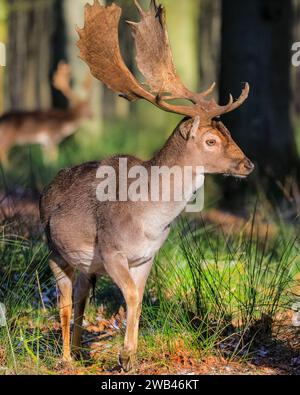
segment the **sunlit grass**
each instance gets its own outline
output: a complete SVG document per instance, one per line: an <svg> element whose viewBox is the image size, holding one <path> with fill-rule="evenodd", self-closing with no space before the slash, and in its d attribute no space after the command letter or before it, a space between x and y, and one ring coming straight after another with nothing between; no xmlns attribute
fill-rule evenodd
<svg viewBox="0 0 300 395"><path fill-rule="evenodd" d="M231 350L233 354L249 348L256 336L271 334L272 324L278 312L291 307L291 302L289 293L298 264L297 247L297 239L295 235L287 241L281 234L274 240L269 240L268 233L263 240L257 234L257 225L254 217L250 237L242 234L238 237L226 237L211 230L203 228L192 230L187 222L183 222L175 232L158 257L152 280L152 292L154 300L151 307L146 306L147 325L154 331L160 331L171 338L177 333L189 333L189 347L196 347L204 351L218 348L232 336L236 336L240 340L235 342L235 349Z"/></svg>
<svg viewBox="0 0 300 395"><path fill-rule="evenodd" d="M278 231L277 236L259 231L259 220L255 209L249 232L242 231L234 235L226 234L212 226L203 226L203 220L193 227L185 220L176 225L168 241L158 256L146 292L141 325L139 357L156 367L168 365L165 355L178 353L178 349L187 349L196 359L214 353L220 353L230 359L236 356L247 358L255 341L262 335L270 335L271 324L279 312L291 307L290 290L295 274L300 271L299 247L297 224L287 224L282 216L271 208L266 210L267 201L263 201L263 212L269 214ZM24 235L21 217L2 224L0 236L0 302L4 301L7 311L7 323L0 331L0 372L17 373L57 374L62 345L56 302L55 283L47 264L48 252L42 233ZM92 160L100 160L106 156L125 153L147 159L162 145L171 129L165 131L149 129L142 123L138 126L134 121L105 123L101 130L85 127L61 145L57 162L46 164L39 147L15 148L11 156L11 167L6 169L1 188L4 194L17 187L39 192L55 175L59 169ZM99 369L114 369L117 363L117 355L123 341L123 329L119 334L104 342L99 342L100 352L95 351L97 358L89 356L78 362L76 366L90 374L99 373ZM120 293L107 278L100 280L96 290L95 302L91 304L87 317L91 323L95 319L95 305L105 304L107 318L116 313L123 301Z"/></svg>
<svg viewBox="0 0 300 395"><path fill-rule="evenodd" d="M192 230L187 220L178 224L157 259L146 293L141 324L139 357L149 361L157 367L169 363L161 356L177 354L179 350L187 350L197 359L213 353L225 354L228 359L237 356L245 358L251 350L252 343L261 335L270 335L271 325L278 312L290 307L289 290L293 282L293 276L297 269L297 239L295 234L289 239L280 236L273 240L259 238L254 216L251 235L225 236L217 229L201 227ZM42 239L29 240L10 234L9 228L3 228L0 239L1 276L0 281L0 293L7 310L7 325L0 329L1 354L0 365L12 373L58 374L57 365L60 360L62 339L59 328L56 302L55 285L47 264L48 252ZM78 362L76 366L91 374L102 369L115 369L118 351L122 344L123 328L110 341L96 341L101 350L91 352L98 358L90 357ZM105 310L109 317L117 311L122 300L109 280L104 279L99 282L96 293L97 304L110 304L110 309ZM96 311L93 302L88 310L87 319L93 323Z"/></svg>

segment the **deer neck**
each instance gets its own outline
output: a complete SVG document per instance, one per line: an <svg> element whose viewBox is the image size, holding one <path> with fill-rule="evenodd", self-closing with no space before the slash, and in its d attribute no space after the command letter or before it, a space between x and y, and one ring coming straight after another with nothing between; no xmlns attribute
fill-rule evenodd
<svg viewBox="0 0 300 395"><path fill-rule="evenodd" d="M70 117L76 125L79 125L85 117L84 114L83 106L81 103L73 107L69 108L68 112Z"/></svg>
<svg viewBox="0 0 300 395"><path fill-rule="evenodd" d="M173 133L161 150L148 162L149 167L157 166L160 167L166 166L170 168L175 167L179 167L183 170L187 167L192 167L195 171L197 167L200 168L201 158L197 158L197 163L194 163L192 158L193 156L191 150L188 145L186 140L181 134L179 129L177 128ZM196 175L194 173L194 178Z"/></svg>
<svg viewBox="0 0 300 395"><path fill-rule="evenodd" d="M187 148L186 146L186 142L180 134L180 132L176 129L170 137L163 147L153 158L150 162L152 166L166 166L170 167L175 166L183 166L186 164L184 159Z"/></svg>
<svg viewBox="0 0 300 395"><path fill-rule="evenodd" d="M153 167L157 167L161 168L165 166L171 169L180 169L182 175L185 175L185 171L191 172L187 182L183 177L182 180L182 184L178 183L176 185L171 180L171 198L169 202L162 201L150 203L151 208L154 208L159 211L163 226L170 223L182 212L193 197L199 188L203 187L204 179L203 172L198 173L201 169L192 162L192 157L187 142L177 128L165 145L160 151L148 164L148 171L151 177L151 170ZM176 201L174 198L174 189L182 187L184 200Z"/></svg>

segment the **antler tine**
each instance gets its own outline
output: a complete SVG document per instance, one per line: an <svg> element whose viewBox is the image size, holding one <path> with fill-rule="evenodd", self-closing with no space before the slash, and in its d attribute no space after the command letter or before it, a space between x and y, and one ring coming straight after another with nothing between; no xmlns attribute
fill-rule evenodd
<svg viewBox="0 0 300 395"><path fill-rule="evenodd" d="M211 86L210 87L210 88L206 89L208 90L204 92L201 94L205 97L210 96L213 92L216 86L216 82L213 82Z"/></svg>
<svg viewBox="0 0 300 395"><path fill-rule="evenodd" d="M216 117L220 117L221 115L226 113L229 112L234 102L233 96L230 93L229 98L229 100L227 104L223 106L219 105L213 100L209 103L208 101L208 107L210 103L211 104L211 108L209 111L210 118L212 119Z"/></svg>
<svg viewBox="0 0 300 395"><path fill-rule="evenodd" d="M70 70L69 65L63 60L58 63L57 68L53 76L53 86L57 89L59 90L67 88L66 87L66 79L69 79L70 77Z"/></svg>
<svg viewBox="0 0 300 395"><path fill-rule="evenodd" d="M233 97L230 93L230 96L228 104L223 106L218 105L213 99L209 101L202 99L212 93L215 86L215 82L207 91L198 95L198 99L194 106L175 106L164 101L161 94L157 96L157 101L160 107L166 111L173 112L184 113L189 116L194 117L200 114L202 118L201 122L206 122L214 118L219 117L224 114L233 111L241 106L245 102L249 95L250 87L247 82L238 100L234 101Z"/></svg>
<svg viewBox="0 0 300 395"><path fill-rule="evenodd" d="M144 15L144 11L138 1L139 0L134 0L134 3L139 12L142 16Z"/></svg>
<svg viewBox="0 0 300 395"><path fill-rule="evenodd" d="M132 28L132 31L135 42L136 50L136 60L138 68L144 77L152 92L156 94L160 92L172 94L167 99L180 98L187 98L191 100L192 93L183 85L178 75L174 64L166 26L166 18L164 6L157 6L156 0L152 0L150 8L147 12L141 11L141 20L137 23L129 23ZM135 0L135 5L138 2Z"/></svg>
<svg viewBox="0 0 300 395"><path fill-rule="evenodd" d="M194 93L185 87L177 73L173 60L166 24L166 14L163 6L158 6L156 0L151 0L150 11L141 13L141 21L137 23L130 23L137 51L136 60L139 69L146 79L146 83L157 96L157 102L162 109L169 111L177 112L192 116L201 114L204 122L215 117L237 108L240 104L240 99L235 104L231 94L228 104L224 106L220 106L213 100L206 100L212 94L216 85L214 82L209 89L201 93ZM192 102L195 106L178 106L165 102L172 99L186 99Z"/></svg>
<svg viewBox="0 0 300 395"><path fill-rule="evenodd" d="M233 111L238 108L245 102L249 95L250 89L250 87L248 83L246 83L238 100L234 101L233 97L230 93L230 99L228 104L224 106L222 106L215 104L215 108L212 108L210 114L212 118L218 117L222 115Z"/></svg>
<svg viewBox="0 0 300 395"><path fill-rule="evenodd" d="M121 8L114 4L107 7L101 5L98 0L94 0L94 4L85 7L85 23L83 29L77 29L79 36L78 46L80 50L80 57L87 63L93 76L104 83L111 89L130 101L145 99L163 110L192 117L201 115L201 122L205 123L215 117L238 107L246 100L249 90L248 84L238 101L234 103L232 95L227 106L220 106L213 100L205 99L214 91L215 83L206 91L202 93L194 93L187 89L178 76L173 60L166 25L165 7L157 4L156 0L151 0L150 10L145 13L137 0L133 0L141 16L140 22L127 21L131 27L137 51L136 59L138 67L145 78L150 90L145 89L143 85L139 83L127 67L121 55L118 34L118 28L121 15ZM188 99L194 105L177 105L169 103L168 99Z"/></svg>
<svg viewBox="0 0 300 395"><path fill-rule="evenodd" d="M108 88L118 93L123 97L130 101L134 101L140 99L144 99L159 107L171 112L188 115L184 108L178 108L158 100L155 95L146 90L136 79L129 70L125 64L120 51L118 35L118 29L121 12L121 8L114 4L107 7L101 5L98 0L95 0L93 5L85 8L85 24L82 29L76 28L80 38L77 44L80 50L80 56L88 65L93 76L108 86Z"/></svg>
<svg viewBox="0 0 300 395"><path fill-rule="evenodd" d="M121 12L121 8L113 4L107 7L101 5L98 0L95 0L93 5L85 8L85 26L81 29L77 29L80 38L77 44L80 50L80 56L88 65L93 76L107 85L108 88L122 95L129 100L132 101L142 98L151 99L151 95L142 88L126 66L120 52L118 33L118 29Z"/></svg>
<svg viewBox="0 0 300 395"><path fill-rule="evenodd" d="M54 73L53 80L53 86L58 90L70 101L71 105L75 105L78 103L79 99L75 93L73 91L70 84L71 80L71 69L69 65L69 64L64 61L60 61L58 64L56 72Z"/></svg>
<svg viewBox="0 0 300 395"><path fill-rule="evenodd" d="M240 107L247 99L249 95L250 90L250 86L249 83L245 83L245 86L243 90L242 89L242 93L239 98L239 99L236 100L232 105L227 112L232 111Z"/></svg>

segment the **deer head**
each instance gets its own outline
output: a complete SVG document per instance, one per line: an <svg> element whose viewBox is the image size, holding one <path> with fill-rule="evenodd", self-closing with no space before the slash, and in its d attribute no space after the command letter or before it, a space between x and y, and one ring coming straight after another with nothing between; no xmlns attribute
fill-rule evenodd
<svg viewBox="0 0 300 395"><path fill-rule="evenodd" d="M167 31L165 9L154 0L151 0L150 11L144 12L137 0L133 0L141 17L141 22L127 22L131 26L136 48L136 59L138 68L145 78L145 84L140 84L126 66L120 52L118 33L118 27L122 9L114 4L108 7L103 6L96 0L92 6L87 4L85 8L85 24L83 29L77 29L80 39L78 43L81 58L87 63L94 77L106 84L108 88L118 93L129 101L144 99L165 111L183 115L194 120L180 126L181 135L185 138L192 158L201 157L199 164L204 165L206 173L224 173L239 176L247 176L253 171L254 166L232 139L229 132L219 120L220 116L236 109L244 103L248 96L250 88L247 82L240 96L235 102L231 94L228 104L223 106L217 104L215 100L207 98L212 94L215 87L215 82L207 91L200 93L193 93L183 84L178 75L174 64ZM171 103L175 99L185 99L191 103L187 105L178 105Z"/></svg>
<svg viewBox="0 0 300 395"><path fill-rule="evenodd" d="M59 91L67 98L69 102L70 108L75 110L80 118L91 118L92 116L90 100L90 95L92 88L92 76L88 72L85 80L82 85L82 89L84 92L85 100L78 96L74 91L71 86L71 79L72 71L70 65L63 61L60 61L58 65L57 69L53 77L53 86Z"/></svg>

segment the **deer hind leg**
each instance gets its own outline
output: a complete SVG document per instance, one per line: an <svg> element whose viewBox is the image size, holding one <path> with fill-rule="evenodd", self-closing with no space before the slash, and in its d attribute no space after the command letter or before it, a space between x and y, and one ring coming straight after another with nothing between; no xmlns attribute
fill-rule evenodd
<svg viewBox="0 0 300 395"><path fill-rule="evenodd" d="M120 364L125 371L131 370L135 361L137 348L137 339L138 325L140 310L140 302L139 291L130 273L127 259L120 254L118 254L106 259L104 266L108 274L120 289L122 292L126 302L127 308L127 324L124 345L124 347L120 354Z"/></svg>
<svg viewBox="0 0 300 395"><path fill-rule="evenodd" d="M74 277L74 269L69 266L67 262L57 255L53 255L50 259L49 265L55 277L59 293L59 308L62 331L63 343L63 362L71 362L70 343L70 324L72 312L72 292Z"/></svg>
<svg viewBox="0 0 300 395"><path fill-rule="evenodd" d="M72 339L72 351L77 357L81 348L82 327L84 312L86 306L86 302L89 295L90 290L93 284L93 277L82 273L81 272L78 276L74 289L74 327Z"/></svg>

